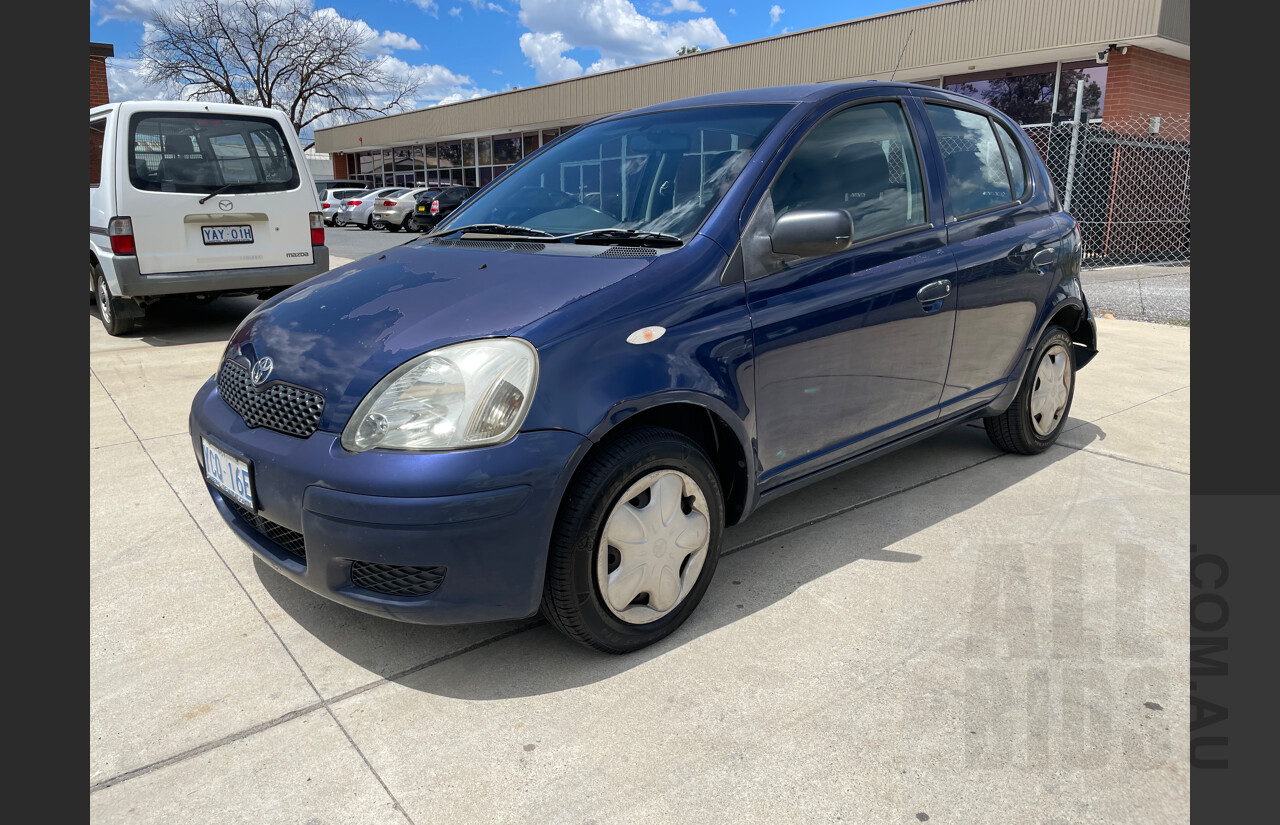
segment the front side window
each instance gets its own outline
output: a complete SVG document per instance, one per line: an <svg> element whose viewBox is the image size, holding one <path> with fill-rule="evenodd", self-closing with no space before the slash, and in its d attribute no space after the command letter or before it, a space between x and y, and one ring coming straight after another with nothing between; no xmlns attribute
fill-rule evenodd
<svg viewBox="0 0 1280 825"><path fill-rule="evenodd" d="M990 120L985 115L946 106L929 104L926 109L941 150L953 216L959 216L1012 202L1014 198L1003 153L998 143Z"/></svg>
<svg viewBox="0 0 1280 825"><path fill-rule="evenodd" d="M282 191L297 188L300 178L288 142L279 125L271 119L242 116L171 113L137 113L131 119L129 134L129 175L134 188L143 190L206 194L219 189L231 193Z"/></svg>
<svg viewBox="0 0 1280 825"><path fill-rule="evenodd" d="M603 229L623 229L671 234L685 239L697 230L748 162L763 138L791 106L787 105L748 105L657 112L626 117L582 128L505 174L481 195L466 201L441 228L486 223L523 226L556 234Z"/></svg>
<svg viewBox="0 0 1280 825"><path fill-rule="evenodd" d="M835 114L815 128L795 150L770 190L775 219L797 209L846 210L854 221L854 243L926 223L926 218L916 146L900 103L880 102L856 106Z"/></svg>

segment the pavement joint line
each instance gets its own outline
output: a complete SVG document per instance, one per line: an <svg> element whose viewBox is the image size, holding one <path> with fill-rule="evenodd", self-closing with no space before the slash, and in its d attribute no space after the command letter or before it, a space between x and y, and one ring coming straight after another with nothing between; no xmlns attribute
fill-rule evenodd
<svg viewBox="0 0 1280 825"><path fill-rule="evenodd" d="M1168 467L1152 464L1110 453L1088 448L1058 443L1054 445L1080 452L1086 452L1093 455L1140 466L1151 469L1164 471L1190 477L1191 472Z"/></svg>
<svg viewBox="0 0 1280 825"><path fill-rule="evenodd" d="M375 779L384 790L395 807L411 825L413 821L347 730L340 722L316 685L274 625L268 618L207 534L169 479L152 456L145 443L139 440L141 448L192 523L275 638L319 701L318 705L324 708Z"/></svg>
<svg viewBox="0 0 1280 825"><path fill-rule="evenodd" d="M1158 399L1174 393L1189 389L1191 385L1186 385L1159 394L1150 398L1132 405L1123 409L1108 413L1097 418L1089 420L1082 420L1081 423L1073 427L1067 428L1062 431L1064 433L1072 431L1087 424L1092 424L1110 417L1129 411Z"/></svg>

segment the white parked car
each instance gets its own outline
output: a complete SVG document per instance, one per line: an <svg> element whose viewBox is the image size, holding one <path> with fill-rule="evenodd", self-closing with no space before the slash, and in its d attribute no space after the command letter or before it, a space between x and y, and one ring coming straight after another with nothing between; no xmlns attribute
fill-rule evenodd
<svg viewBox="0 0 1280 825"><path fill-rule="evenodd" d="M119 335L131 328L154 302L178 295L207 300L222 295L256 295L262 299L330 269L322 219L313 181L296 134L290 122L278 110L230 104L159 101L127 101L90 108L90 290L108 334Z"/></svg>

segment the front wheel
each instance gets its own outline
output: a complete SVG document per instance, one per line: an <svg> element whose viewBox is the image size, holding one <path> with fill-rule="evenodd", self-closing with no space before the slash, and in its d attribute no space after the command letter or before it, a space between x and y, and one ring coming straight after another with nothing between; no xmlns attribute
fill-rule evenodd
<svg viewBox="0 0 1280 825"><path fill-rule="evenodd" d="M708 455L696 442L674 431L647 427L619 438L587 461L563 499L553 535L541 611L550 623L572 640L601 651L618 654L636 651L669 635L689 617L706 592L718 561L724 526L724 505L719 481Z"/></svg>
<svg viewBox="0 0 1280 825"><path fill-rule="evenodd" d="M1035 351L1017 394L1008 408L1001 414L983 419L986 431L992 443L1006 451L1030 455L1042 452L1054 443L1062 431L1068 416L1074 393L1074 375L1073 342L1063 327L1051 326L1042 337Z"/></svg>

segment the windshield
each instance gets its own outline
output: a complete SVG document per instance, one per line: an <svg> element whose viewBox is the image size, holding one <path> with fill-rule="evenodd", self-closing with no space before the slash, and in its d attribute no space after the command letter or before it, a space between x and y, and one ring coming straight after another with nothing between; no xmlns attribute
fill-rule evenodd
<svg viewBox="0 0 1280 825"><path fill-rule="evenodd" d="M666 111L635 116L584 127L510 170L486 190L458 208L433 235L476 224L510 225L557 235L600 229L625 229L686 237L693 235L739 174L764 136L790 107L785 105L749 105Z"/></svg>

